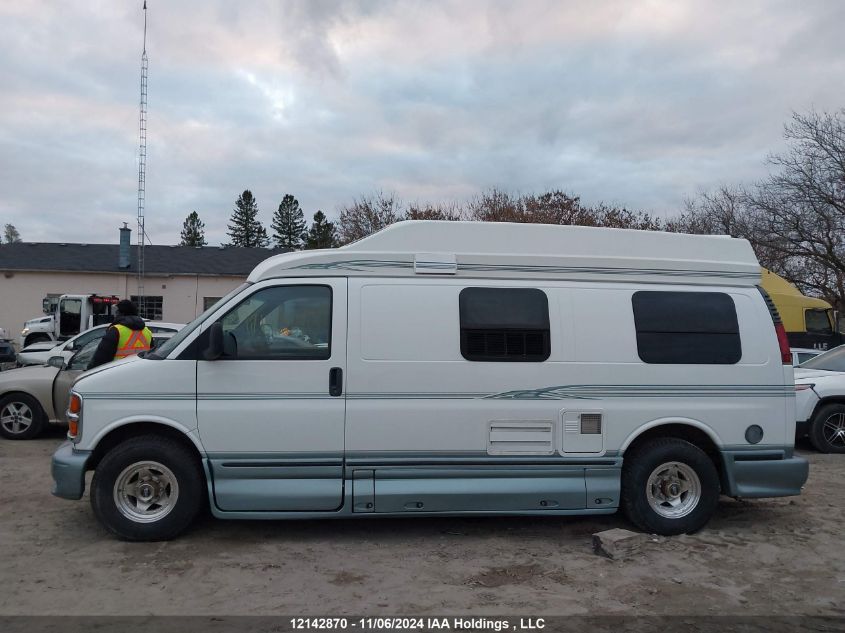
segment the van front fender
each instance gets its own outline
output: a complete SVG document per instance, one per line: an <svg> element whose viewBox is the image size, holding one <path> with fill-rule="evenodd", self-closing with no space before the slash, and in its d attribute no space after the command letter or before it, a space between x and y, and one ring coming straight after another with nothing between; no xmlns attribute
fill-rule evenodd
<svg viewBox="0 0 845 633"><path fill-rule="evenodd" d="M115 420L99 430L90 441L84 441L85 450L94 450L102 440L116 430L123 429L129 426L138 424L151 425L161 425L178 431L189 439L200 454L204 455L205 451L199 439L197 427L189 428L177 421L166 417L154 415L133 415ZM83 416L83 438L85 431L85 422ZM84 448L81 441L78 448Z"/></svg>

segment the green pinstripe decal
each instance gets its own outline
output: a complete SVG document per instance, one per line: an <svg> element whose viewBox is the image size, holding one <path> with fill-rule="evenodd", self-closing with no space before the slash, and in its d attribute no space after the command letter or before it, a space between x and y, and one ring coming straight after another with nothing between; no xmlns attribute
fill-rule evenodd
<svg viewBox="0 0 845 633"><path fill-rule="evenodd" d="M302 400L325 399L338 399L326 393L246 393L224 393L217 392L213 393L201 393L197 394L197 399L210 401L225 400Z"/></svg>
<svg viewBox="0 0 845 633"><path fill-rule="evenodd" d="M196 396L194 393L147 393L125 392L114 392L112 393L104 392L81 393L84 399L119 399L142 400L194 400Z"/></svg>
<svg viewBox="0 0 845 633"><path fill-rule="evenodd" d="M614 398L726 398L775 398L794 397L794 387L790 385L712 385L708 386L682 385L562 385L531 389L515 390L497 393L461 392L348 392L345 397L350 400L564 400L572 399L589 400L598 400ZM337 399L326 392L316 392L202 393L194 394L113 392L82 394L85 399L172 400L230 401L235 400L304 400Z"/></svg>
<svg viewBox="0 0 845 633"><path fill-rule="evenodd" d="M461 399L463 400L480 399L490 395L486 393L427 393L423 392L411 393L394 392L375 393L365 393L348 393L346 398L356 400L384 400L397 399L401 400L406 399Z"/></svg>
<svg viewBox="0 0 845 633"><path fill-rule="evenodd" d="M373 269L392 268L413 269L413 262L390 260L357 259L355 260L344 260L332 262L304 264L293 267L293 269L314 270L338 270L359 271L363 269Z"/></svg>
<svg viewBox="0 0 845 633"><path fill-rule="evenodd" d="M478 272L512 272L517 273L574 274L623 275L654 275L674 277L708 277L715 276L736 279L759 280L759 273L749 273L734 271L723 271L610 267L557 266L535 265L506 265L465 262L457 262L457 271ZM322 263L302 264L292 269L315 270L339 270L360 271L368 269L414 269L414 263L410 261L392 260L354 259ZM417 264L429 267L444 267L453 268L455 264L445 264L441 262L417 262Z"/></svg>
<svg viewBox="0 0 845 633"><path fill-rule="evenodd" d="M722 385L704 386L682 385L657 385L653 386L635 385L563 385L537 389L517 390L488 395L485 399L508 399L515 400L548 399L554 400L571 399L641 398L646 397L688 397L692 398L709 397L794 397L794 387L790 385Z"/></svg>

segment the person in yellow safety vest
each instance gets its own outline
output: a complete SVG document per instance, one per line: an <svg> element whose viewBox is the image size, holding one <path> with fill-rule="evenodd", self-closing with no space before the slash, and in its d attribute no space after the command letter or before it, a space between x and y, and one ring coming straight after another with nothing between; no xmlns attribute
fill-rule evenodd
<svg viewBox="0 0 845 633"><path fill-rule="evenodd" d="M87 369L91 369L100 365L146 351L151 350L152 334L138 314L137 308L131 300L122 300L116 305L117 313L112 324L106 329L106 333L101 340Z"/></svg>

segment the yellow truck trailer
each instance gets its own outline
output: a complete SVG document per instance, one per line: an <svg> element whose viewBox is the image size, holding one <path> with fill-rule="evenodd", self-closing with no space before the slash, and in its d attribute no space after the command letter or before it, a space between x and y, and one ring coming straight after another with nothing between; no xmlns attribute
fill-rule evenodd
<svg viewBox="0 0 845 633"><path fill-rule="evenodd" d="M775 305L784 324L790 346L825 350L843 344L843 335L838 331L836 315L831 304L821 299L805 296L792 284L775 273L763 268L761 272L763 289L768 293Z"/></svg>

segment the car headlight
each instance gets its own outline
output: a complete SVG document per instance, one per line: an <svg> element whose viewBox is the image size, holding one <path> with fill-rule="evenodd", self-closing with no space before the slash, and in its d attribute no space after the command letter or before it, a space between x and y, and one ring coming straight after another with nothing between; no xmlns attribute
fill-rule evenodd
<svg viewBox="0 0 845 633"><path fill-rule="evenodd" d="M25 336L27 334L30 332L30 328L26 327L21 331L21 335Z"/></svg>
<svg viewBox="0 0 845 633"><path fill-rule="evenodd" d="M68 423L68 432L67 437L75 443L78 442L81 434L82 410L83 401L81 396L75 392L71 392L66 416Z"/></svg>

